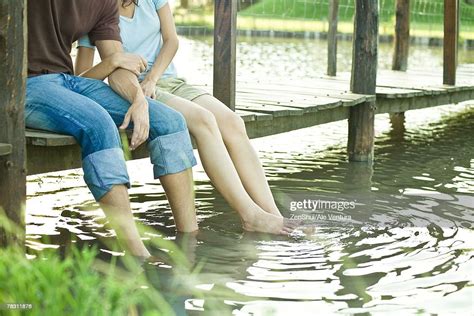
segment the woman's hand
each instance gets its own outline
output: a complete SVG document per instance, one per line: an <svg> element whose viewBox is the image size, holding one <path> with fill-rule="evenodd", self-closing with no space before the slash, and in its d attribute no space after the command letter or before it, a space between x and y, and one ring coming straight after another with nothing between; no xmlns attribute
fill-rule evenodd
<svg viewBox="0 0 474 316"><path fill-rule="evenodd" d="M157 82L153 80L146 78L140 83L140 84L145 97L149 97L153 99L156 99L156 86Z"/></svg>
<svg viewBox="0 0 474 316"><path fill-rule="evenodd" d="M141 55L120 52L112 55L111 58L112 63L115 68L122 68L130 71L139 77L141 73L147 70L148 64L147 62Z"/></svg>

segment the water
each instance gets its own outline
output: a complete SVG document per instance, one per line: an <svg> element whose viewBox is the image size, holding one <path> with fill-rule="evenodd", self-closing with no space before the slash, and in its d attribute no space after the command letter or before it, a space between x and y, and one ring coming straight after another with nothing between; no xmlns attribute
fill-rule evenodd
<svg viewBox="0 0 474 316"><path fill-rule="evenodd" d="M207 314L212 310L221 315L233 312L237 315L297 315L370 313L374 314L473 314L474 238L474 102L407 112L405 131L392 130L387 115L376 116L376 163L372 166L347 163L345 151L347 122L337 122L252 141L261 158L277 201L286 215L312 216L317 225L316 231L296 234L290 238L265 236L242 232L238 218L213 188L200 165L194 171L196 182L196 204L201 230L196 236L175 234L170 210L159 182L152 179L151 166L147 160L129 162L129 169L133 186L130 192L133 211L138 221L157 230L156 234L146 234L147 243L161 236L176 242L199 271L196 275L174 274L169 263L147 266L144 272L166 294L178 313ZM103 259L118 254L109 252L103 244L114 239L114 233L104 228L104 218L82 180L81 170L74 170L28 178L27 235L29 252L33 255L48 247L66 251L71 244L85 245L101 244ZM307 54L323 51L324 43L291 40L287 41L258 39L252 44L241 44L239 76L245 79L290 73L296 78L321 74L325 66L324 61L312 68L304 66L311 60L319 62L319 57ZM198 71L184 74L194 80L209 80L211 59L208 39L183 39L178 63L187 53ZM291 206L304 199L353 203L355 207L342 210L290 211ZM439 66L441 50L416 46L411 53L412 63L420 67ZM341 44L341 69L347 69L351 50ZM387 60L389 46L381 46L381 55ZM153 255L162 256L161 249L152 249ZM463 61L473 57L464 51ZM261 64L253 64L250 59L261 60Z"/></svg>

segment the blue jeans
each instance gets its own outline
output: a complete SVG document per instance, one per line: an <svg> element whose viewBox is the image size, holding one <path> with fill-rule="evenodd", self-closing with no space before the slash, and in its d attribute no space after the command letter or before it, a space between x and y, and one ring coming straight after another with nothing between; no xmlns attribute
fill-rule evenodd
<svg viewBox="0 0 474 316"><path fill-rule="evenodd" d="M100 200L114 185L123 184L130 186L129 180L117 126L121 125L129 108L130 103L119 96L106 84L102 81L62 74L51 74L28 78L27 83L25 114L26 127L72 135L81 146L84 175L84 179L96 200ZM155 178L183 171L190 168L196 164L189 134L184 118L181 114L159 102L149 99L150 135L147 144L149 150Z"/></svg>

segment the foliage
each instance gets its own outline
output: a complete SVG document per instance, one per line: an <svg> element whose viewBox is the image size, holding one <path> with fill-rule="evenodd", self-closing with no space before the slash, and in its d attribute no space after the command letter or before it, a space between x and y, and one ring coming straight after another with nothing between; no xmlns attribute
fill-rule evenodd
<svg viewBox="0 0 474 316"><path fill-rule="evenodd" d="M124 315L138 309L150 311L148 315L161 315L169 311L160 294L151 287L145 290L141 287L146 285L146 280L135 273L123 270L115 264L100 264L95 259L97 253L95 249L73 249L72 255L62 260L56 252L41 253L40 257L30 260L18 249L11 247L0 251L0 292L1 304L12 303L23 303L32 304L33 308L28 311L28 315ZM12 315L20 315L20 310L11 312Z"/></svg>
<svg viewBox="0 0 474 316"><path fill-rule="evenodd" d="M8 219L0 208L0 227L7 235L7 247L0 249L0 315L4 312L7 304L33 304L32 310L9 310L8 315L44 315L52 316L63 315L174 315L174 312L157 288L159 279L152 284L144 271L145 266L138 260L129 256L121 257L119 263L116 256L111 262L105 262L97 259L98 250L94 247L79 249L73 244L70 248L69 254L62 258L57 249L42 250L37 257L25 255L24 249L18 245L18 241L11 236L21 234L21 229ZM161 238L155 238L153 246L169 250L170 261L178 268L180 272L189 271L189 264L184 256L173 242Z"/></svg>

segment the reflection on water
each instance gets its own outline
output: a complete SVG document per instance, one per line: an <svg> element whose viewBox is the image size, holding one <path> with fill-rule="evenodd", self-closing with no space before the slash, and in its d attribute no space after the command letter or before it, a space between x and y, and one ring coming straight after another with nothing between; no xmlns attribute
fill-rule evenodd
<svg viewBox="0 0 474 316"><path fill-rule="evenodd" d="M130 191L133 210L137 221L157 231L144 235L148 242L161 236L175 241L199 273L190 275L169 261L147 265L144 272L154 284L164 292L177 314L198 314L212 310L221 315L233 313L237 315L306 315L342 313L402 314L447 313L471 314L473 309L474 237L474 104L466 104L413 111L406 113L406 131L392 131L387 115L376 116L376 163L372 166L347 162L345 151L347 122L337 122L252 141L259 152L275 196L286 216L294 214L312 216L318 227L314 232L300 232L291 237L272 237L242 232L237 217L210 184L200 165L195 168L197 209L201 230L197 235L176 235L170 211L162 187L152 177L151 166L147 160L129 162L129 170L133 185ZM50 247L66 252L71 244L90 245L114 240L114 233L104 228L105 219L82 180L80 169L29 178L27 220L28 247L31 254ZM355 208L289 210L302 200L354 202ZM151 249L155 256L166 258L164 249ZM116 254L103 248L102 256L106 258Z"/></svg>
<svg viewBox="0 0 474 316"><path fill-rule="evenodd" d="M168 264L146 267L146 273L152 278L159 279L172 300L177 311L186 307L187 311L214 310L226 311L237 310L243 313L286 315L296 311L300 314L326 313L393 312L402 313L457 311L463 315L472 310L473 280L474 167L473 149L474 105L460 105L408 112L405 135L394 135L385 116L378 116L376 122L377 136L375 154L377 160L373 167L347 162L344 147L346 123L339 122L252 141L260 154L277 200L287 216L291 215L290 202L304 199L356 201L357 207L341 212L351 218L342 220L317 218L318 229L310 235L297 234L291 238L262 236L242 233L238 219L210 185L199 165L196 171L196 196L201 232L196 236L181 236L178 241L192 262L199 266L199 274L193 277L193 283L176 281L184 277L175 277ZM103 228L104 220L80 178L80 171L76 171L29 178L28 225L28 245L32 253L47 247L67 248L71 243L84 244L113 239L113 233ZM175 235L170 211L161 186L151 179L151 167L147 161L130 162L133 187L131 191L132 205L137 220L157 230L156 235L148 234L146 238L152 239L159 235L174 240ZM49 236L48 244L43 243L45 234Z"/></svg>
<svg viewBox="0 0 474 316"><path fill-rule="evenodd" d="M313 40L270 38L261 38L239 37L239 43L237 47L237 81L245 81L260 80L264 78L281 79L293 79L319 77L327 71L327 42L322 40ZM181 46L176 58L176 63L179 74L196 83L210 83L212 78L212 68L213 58L212 49L213 41L212 37L184 38L180 38ZM438 69L442 75L443 51L441 47L416 46L412 45L409 52L408 67L414 69ZM338 41L338 71L351 71L352 49L352 41ZM379 69L391 69L393 45L389 43L380 43L378 52L379 56ZM474 55L472 50L459 49L459 64L474 63Z"/></svg>

